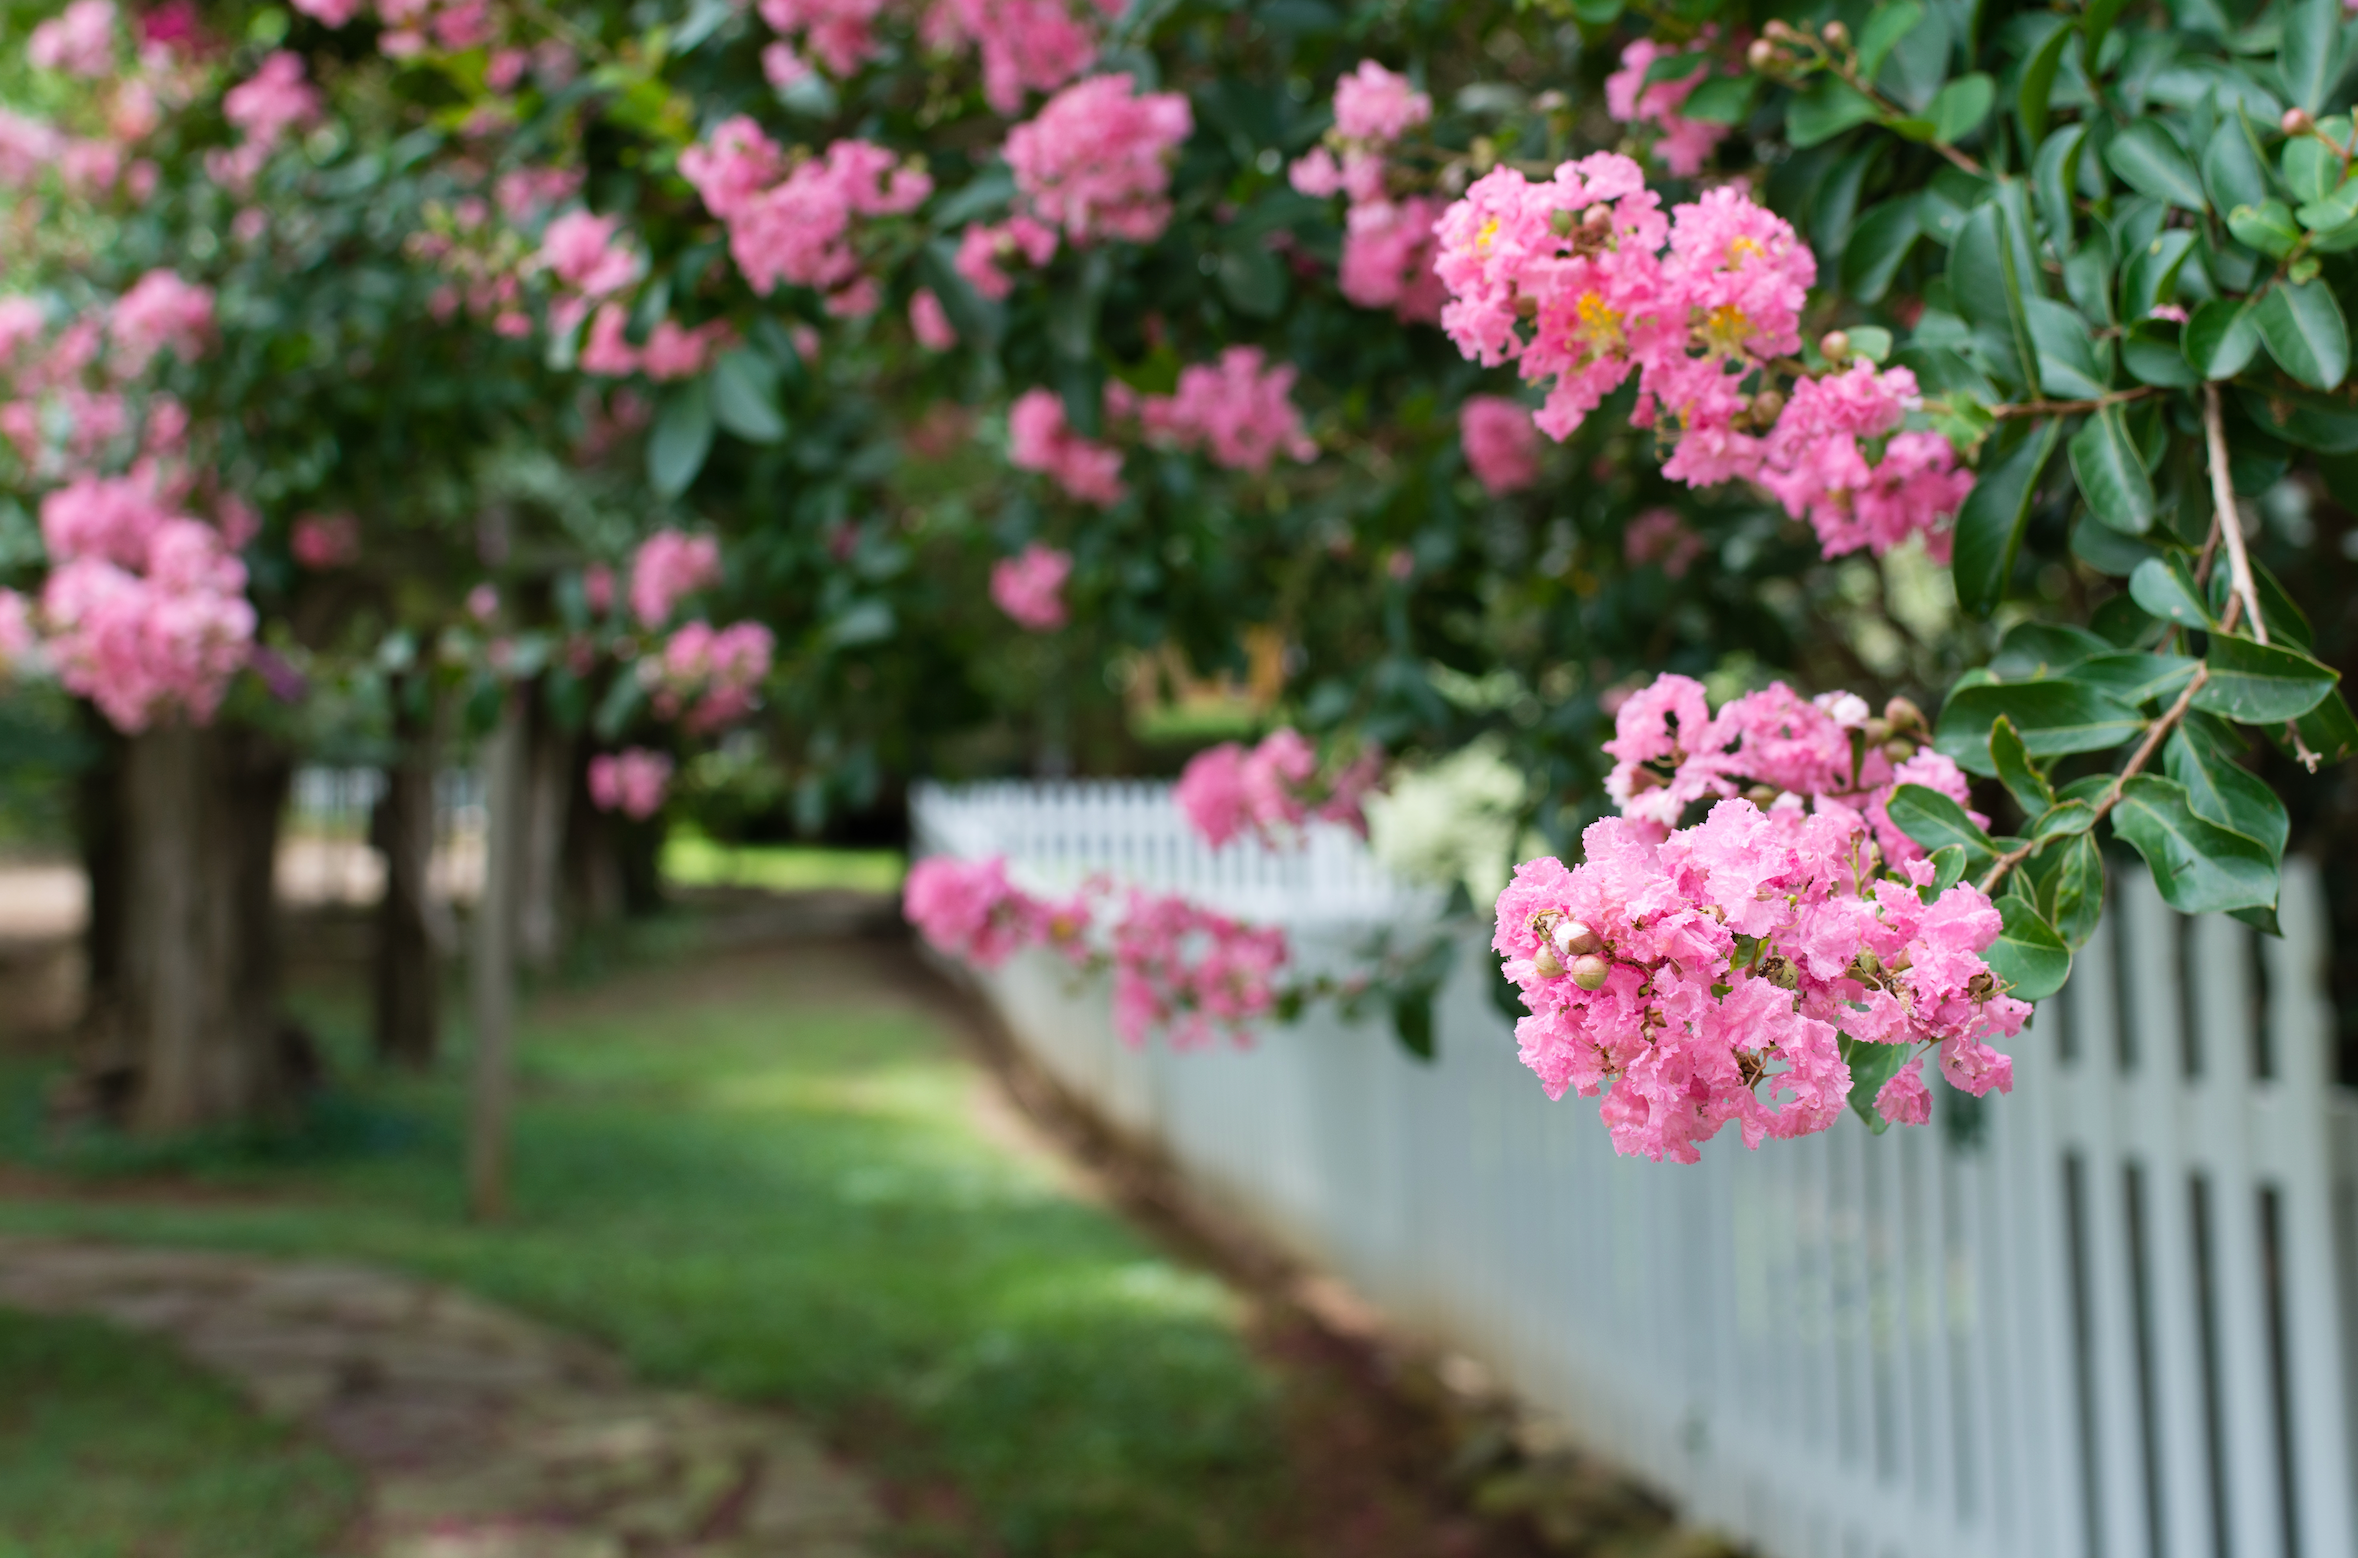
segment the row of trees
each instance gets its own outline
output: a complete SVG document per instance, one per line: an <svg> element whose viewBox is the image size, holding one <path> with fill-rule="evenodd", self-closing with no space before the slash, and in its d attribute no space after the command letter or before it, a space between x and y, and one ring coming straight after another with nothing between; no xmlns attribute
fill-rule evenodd
<svg viewBox="0 0 2358 1558"><path fill-rule="evenodd" d="M1989 969L2018 998L2054 989L2101 899L2108 844L2143 854L2173 904L2269 922L2294 808L2330 827L2326 770L2358 742L2332 666L2346 653L2337 476L2358 441L2344 298L2358 227L2346 80L2354 36L2335 0L2235 12L2210 0L2052 11L1922 0L1853 5L1497 6L824 0L507 6L476 0L125 9L12 10L0 163L8 187L6 480L22 499L0 653L89 704L112 735L84 807L113 1088L131 1119L166 1129L268 1108L279 1085L269 952L258 905L289 754L328 742L378 752L392 772L385 1025L394 1049L426 1048L418 824L436 747L511 723L536 832L517 879L559 883L611 899L614 836L727 727L750 729L803 821L869 803L916 771L1116 769L1136 762L1118 671L1146 664L1280 673L1283 709L1337 773L1372 749L1411 759L1486 743L1526 778L1522 823L1560 851L1616 808L1665 835L1749 790L1874 801L1935 875L1995 901ZM1850 772L1790 786L1723 728L1701 694L1651 697L1651 734L1614 720L1666 668L1730 695L1783 676L1831 726ZM1759 1039L1720 1057L1760 1080L1794 1064Z"/></svg>

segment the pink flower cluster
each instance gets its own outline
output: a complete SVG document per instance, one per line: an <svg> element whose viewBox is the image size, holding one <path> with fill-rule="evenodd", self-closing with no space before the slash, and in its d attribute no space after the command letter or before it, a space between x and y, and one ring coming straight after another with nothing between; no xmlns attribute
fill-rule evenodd
<svg viewBox="0 0 2358 1558"><path fill-rule="evenodd" d="M627 340L628 311L619 301L601 305L592 320L577 361L584 372L605 377L623 377L640 372L659 382L691 377L703 372L714 355L735 337L727 320L713 320L691 330L667 318L656 323L643 346L635 347Z"/></svg>
<svg viewBox="0 0 2358 1558"><path fill-rule="evenodd" d="M1665 218L1634 161L1604 152L1561 167L1543 184L1503 167L1479 179L1441 220L1438 272L1451 294L1442 323L1463 353L1489 366L1513 360L1526 381L1550 386L1536 425L1561 440L1634 372L1640 389L1631 421L1673 444L1664 474L1698 488L1734 479L1784 480L1789 511L1827 509L1820 532L1879 547L1908 532L1932 531L1971 486L1941 439L1894 439L1898 462L1888 476L1866 466L1855 437L1870 424L1897 425L1889 408L1912 399L1915 381L1902 370L1816 390L1806 380L1789 403L1764 384L1772 361L1798 352L1800 312L1816 273L1814 258L1786 223L1733 186L1718 186ZM1873 517L1844 517L1863 494Z"/></svg>
<svg viewBox="0 0 2358 1558"><path fill-rule="evenodd" d="M112 0L73 0L62 13L37 25L27 40L25 58L35 67L96 79L105 77L113 69L117 12Z"/></svg>
<svg viewBox="0 0 2358 1558"><path fill-rule="evenodd" d="M926 16L921 35L928 46L948 52L971 40L980 51L985 98L996 112L1011 116L1021 108L1026 91L1053 92L1086 69L1096 55L1097 41L1093 31L1066 0L937 0ZM1095 0L1096 7L1108 20L1120 15L1122 0Z"/></svg>
<svg viewBox="0 0 2358 1558"><path fill-rule="evenodd" d="M1290 956L1282 930L1250 927L1176 896L1128 890L1116 915L1092 900L1111 895L1107 884L1093 881L1071 898L1053 902L1034 897L1011 882L1002 858L972 862L935 855L913 865L904 892L904 913L937 951L984 968L996 968L1025 946L1044 945L1080 968L1111 967L1116 1030L1134 1047L1162 1030L1176 1049L1203 1045L1224 1030L1239 1044L1249 1039L1249 1025L1275 1008L1277 981ZM1092 946L1091 932L1103 927L1105 949Z"/></svg>
<svg viewBox="0 0 2358 1558"><path fill-rule="evenodd" d="M989 583L992 600L1017 624L1033 632L1047 632L1063 627L1069 615L1061 593L1073 566L1070 553L1034 542L1015 557L995 562Z"/></svg>
<svg viewBox="0 0 2358 1558"><path fill-rule="evenodd" d="M668 622L679 600L720 580L719 542L711 536L695 536L665 528L648 537L635 551L629 569L628 597L632 613L644 628L658 628Z"/></svg>
<svg viewBox="0 0 2358 1558"><path fill-rule="evenodd" d="M217 183L240 196L249 192L264 162L289 131L317 119L322 104L318 91L308 83L302 57L281 49L266 56L252 77L225 92L222 102L223 116L242 136L237 147L206 153L206 172Z"/></svg>
<svg viewBox="0 0 2358 1558"><path fill-rule="evenodd" d="M1711 72L1708 61L1698 61L1690 74L1646 84L1645 77L1656 61L1675 51L1651 39L1638 39L1624 48L1619 69L1606 78L1605 93L1608 112L1619 123L1648 126L1660 133L1651 152L1674 177L1692 177L1700 172L1713 150L1730 131L1727 125L1685 119L1676 112Z"/></svg>
<svg viewBox="0 0 2358 1558"><path fill-rule="evenodd" d="M831 314L858 315L873 312L881 300L880 287L855 249L854 218L900 215L914 211L932 193L932 179L917 166L899 163L889 150L861 140L838 140L822 156L789 164L784 154L749 117L739 116L717 125L707 140L681 153L680 170L728 230L731 253L750 286L767 295L782 282L818 290Z"/></svg>
<svg viewBox="0 0 2358 1558"><path fill-rule="evenodd" d="M1160 236L1172 216L1168 195L1171 159L1193 130L1191 107L1182 93L1135 93L1133 76L1123 73L1089 78L1065 89L1047 102L1036 117L1010 131L1004 150L1022 205L1029 214L1078 244L1105 237L1146 244Z"/></svg>
<svg viewBox="0 0 2358 1558"><path fill-rule="evenodd" d="M1477 394L1467 398L1460 410L1461 447L1468 465L1478 481L1492 496L1502 496L1534 486L1539 476L1538 434L1529 408L1512 399Z"/></svg>
<svg viewBox="0 0 2358 1558"><path fill-rule="evenodd" d="M1372 748L1334 776L1321 799L1316 788L1317 758L1309 743L1292 728L1279 728L1250 751L1236 743L1223 743L1197 754L1185 765L1173 798L1196 832L1216 849L1247 833L1269 849L1300 841L1300 831L1311 818L1337 823L1365 835L1364 799L1380 777L1383 765L1382 751Z"/></svg>
<svg viewBox="0 0 2358 1558"><path fill-rule="evenodd" d="M314 571L324 571L349 565L358 560L361 550L361 534L357 518L349 513L328 515L306 514L296 518L290 533L290 551L298 565Z"/></svg>
<svg viewBox="0 0 2358 1558"><path fill-rule="evenodd" d="M1624 559L1633 566L1657 564L1670 579L1681 579L1707 546L1703 537L1695 533L1675 510L1659 507L1642 512L1631 521L1623 536Z"/></svg>
<svg viewBox="0 0 2358 1558"><path fill-rule="evenodd" d="M116 372L128 378L144 371L158 351L170 347L184 360L194 360L207 346L214 321L215 296L211 289L185 281L169 269L157 268L146 273L114 303L106 324L114 346Z"/></svg>
<svg viewBox="0 0 2358 1558"><path fill-rule="evenodd" d="M1056 231L1019 212L1001 224L972 224L962 232L953 267L985 299L1002 302L1012 293L1013 282L1001 267L1019 258L1036 268L1046 264L1054 255L1059 243Z"/></svg>
<svg viewBox="0 0 2358 1558"><path fill-rule="evenodd" d="M1298 191L1321 199L1341 193L1349 198L1337 285L1348 300L1365 308L1391 308L1403 322L1437 321L1446 295L1433 269L1435 221L1442 209L1438 201L1421 194L1392 195L1387 175L1389 150L1410 130L1431 121L1432 101L1403 77L1365 59L1336 85L1335 124L1328 141L1292 164L1288 177Z"/></svg>
<svg viewBox="0 0 2358 1558"><path fill-rule="evenodd" d="M137 732L156 719L179 714L201 724L212 717L232 677L248 660L256 617L244 594L247 575L214 526L170 510L143 478L84 476L44 497L40 518L44 544L53 565L40 600L49 656L64 687L92 700L119 730Z"/></svg>
<svg viewBox="0 0 2358 1558"><path fill-rule="evenodd" d="M1018 468L1046 474L1073 499L1103 508L1119 503L1126 491L1120 478L1122 459L1121 451L1081 436L1070 427L1062 400L1054 391L1037 387L1018 397L1009 412L1009 461Z"/></svg>
<svg viewBox="0 0 2358 1558"><path fill-rule="evenodd" d="M1494 943L1529 1012L1516 1027L1521 1056L1551 1097L1606 1094L1600 1112L1620 1153L1685 1162L1732 1120L1748 1146L1828 1130L1848 1101L1852 1080L1838 1041L1938 1047L1945 1076L1972 1095L2011 1090L2011 1062L1987 1040L2017 1033L2031 1008L2004 993L1980 955L2000 933L2000 915L1978 888L1957 883L1927 905L1917 890L1932 881L1931 865L1919 861L1903 881L1879 875L1860 819L1840 811L1765 813L1745 799L1725 799L1699 824L1668 835L1630 818L1604 818L1583 834L1584 863L1573 869L1550 857L1524 863L1499 899ZM1906 1070L1877 1096L1902 1122L1922 1120L1920 1070Z"/></svg>
<svg viewBox="0 0 2358 1558"><path fill-rule="evenodd" d="M661 718L680 718L685 729L693 733L709 731L743 717L755 707L760 686L771 670L775 641L769 628L749 620L716 630L699 620L680 627L666 643L660 656L641 661L640 677L652 685L654 709Z"/></svg>
<svg viewBox="0 0 2358 1558"><path fill-rule="evenodd" d="M884 0L761 0L759 11L764 21L780 36L796 40L837 76L851 75L876 52L873 30L876 18L884 9Z"/></svg>
<svg viewBox="0 0 2358 1558"><path fill-rule="evenodd" d="M1884 809L1892 792L1904 782L1925 786L1966 804L1969 783L1954 761L1928 747L1904 752L1896 749L1909 744L1886 728L1869 741L1870 714L1863 699L1836 692L1806 701L1781 682L1730 700L1714 716L1700 682L1666 673L1619 704L1615 737L1603 748L1617 763L1607 778L1607 793L1627 816L1664 828L1675 827L1691 804L1748 793L1776 814L1808 804L1817 812L1850 814L1867 825L1886 865L1895 869L1923 858L1921 846L1891 823Z"/></svg>
<svg viewBox="0 0 2358 1558"><path fill-rule="evenodd" d="M32 606L24 596L13 590L0 588L0 678L15 674L38 650L38 634L32 618Z"/></svg>
<svg viewBox="0 0 2358 1558"><path fill-rule="evenodd" d="M2017 1033L2031 1008L2006 993L1981 956L2000 933L2000 916L1980 889L1957 883L1926 902L1934 867L1882 812L1898 783L1925 784L1964 801L1963 774L1929 749L1903 757L1862 739L1869 723L1863 701L1839 692L1806 702L1781 684L1731 701L1713 717L1699 683L1669 674L1620 705L1609 791L1625 812L1588 828L1578 868L1547 858L1524 863L1499 899L1494 943L1530 1014L1517 1025L1522 1057L1552 1097L1610 1089L1601 1110L1619 1152L1694 1162L1698 1146L1734 1120L1747 1145L1829 1129L1847 1102L1853 1081L1838 1041L1938 1047L1944 1075L1972 1095L2011 1090L2011 1063L1988 1040ZM1915 1056L1877 1093L1876 1108L1896 1123L1924 1123L1930 1106ZM1713 801L1702 821L1679 827L1689 804Z"/></svg>
<svg viewBox="0 0 2358 1558"><path fill-rule="evenodd" d="M1298 372L1290 363L1267 367L1260 348L1237 346L1225 349L1216 364L1194 364L1181 371L1174 395L1138 397L1119 381L1108 381L1105 399L1109 416L1136 416L1149 440L1173 447L1204 450L1215 463L1229 469L1265 472L1280 451L1302 463L1316 458L1317 449L1289 395Z"/></svg>
<svg viewBox="0 0 2358 1558"><path fill-rule="evenodd" d="M1923 534L1930 555L1948 561L1951 535L1936 522L1955 513L1973 487L1972 473L1958 469L1948 440L1928 431L1899 431L1909 408L1919 399L1913 372L1901 366L1881 371L1862 358L1845 371L1801 381L1770 436L1757 480L1780 500L1790 516L1809 519L1828 558L1866 547L1879 557L1912 535ZM1882 444L1880 460L1870 466L1861 442Z"/></svg>
<svg viewBox="0 0 2358 1558"><path fill-rule="evenodd" d="M592 802L600 811L618 811L635 820L644 820L654 815L662 806L673 770L673 760L664 753L642 748L630 748L618 753L600 754L590 760L586 779Z"/></svg>
<svg viewBox="0 0 2358 1558"><path fill-rule="evenodd" d="M910 297L909 318L912 333L921 347L930 352L946 352L956 347L959 340L957 332L938 296L929 289L920 289Z"/></svg>

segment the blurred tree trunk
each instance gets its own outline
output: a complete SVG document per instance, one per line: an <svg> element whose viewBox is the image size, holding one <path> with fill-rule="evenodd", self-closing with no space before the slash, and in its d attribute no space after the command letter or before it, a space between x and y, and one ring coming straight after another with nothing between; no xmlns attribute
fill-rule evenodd
<svg viewBox="0 0 2358 1558"><path fill-rule="evenodd" d="M273 875L281 817L293 770L285 752L259 732L224 726L198 730L175 722L124 740L112 783L85 803L104 802L105 818L89 817L84 850L92 865L92 1006L85 1023L82 1072L88 1103L142 1134L163 1135L263 1119L282 1111L310 1079L314 1065L299 1037L281 1023L278 1005L281 980Z"/></svg>
<svg viewBox="0 0 2358 1558"><path fill-rule="evenodd" d="M440 1048L441 959L449 933L430 894L429 872L434 840L434 785L441 748L434 715L419 716L397 689L394 700L399 759L385 770L386 785L371 818L371 841L385 861L385 890L377 910L373 1045L378 1062L422 1071L431 1067Z"/></svg>
<svg viewBox="0 0 2358 1558"><path fill-rule="evenodd" d="M557 723L544 698L534 696L527 717L516 860L516 951L524 966L544 970L554 965L562 950L567 929L564 899L565 849L579 741Z"/></svg>

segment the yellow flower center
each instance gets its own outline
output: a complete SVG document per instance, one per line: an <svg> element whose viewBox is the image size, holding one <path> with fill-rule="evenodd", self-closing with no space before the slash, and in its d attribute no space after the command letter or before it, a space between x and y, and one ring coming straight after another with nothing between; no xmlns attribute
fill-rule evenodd
<svg viewBox="0 0 2358 1558"><path fill-rule="evenodd" d="M1700 327L1700 333L1711 350L1717 354L1734 355L1741 353L1754 328L1745 314L1732 304L1723 304L1708 310Z"/></svg>
<svg viewBox="0 0 2358 1558"><path fill-rule="evenodd" d="M1477 234L1474 246L1477 254L1486 254L1501 224L1498 218L1494 216L1487 220Z"/></svg>
<svg viewBox="0 0 2358 1558"><path fill-rule="evenodd" d="M1737 268L1747 256L1767 257L1765 247L1749 236L1740 236L1729 244L1727 265L1731 268Z"/></svg>
<svg viewBox="0 0 2358 1558"><path fill-rule="evenodd" d="M1576 338L1590 346L1595 353L1600 355L1623 350L1627 343L1622 329L1623 315L1608 306L1596 291L1582 293L1576 304L1578 324L1573 332Z"/></svg>

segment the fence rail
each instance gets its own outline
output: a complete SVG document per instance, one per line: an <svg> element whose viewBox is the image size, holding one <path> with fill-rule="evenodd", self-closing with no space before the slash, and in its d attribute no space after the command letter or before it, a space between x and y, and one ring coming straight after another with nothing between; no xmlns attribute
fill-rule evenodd
<svg viewBox="0 0 2358 1558"><path fill-rule="evenodd" d="M1950 1093L1933 1127L1872 1138L1850 1118L1825 1136L1750 1152L1726 1138L1689 1169L1616 1159L1589 1102L1544 1100L1490 998L1488 953L1470 938L1440 1003L1438 1060L1409 1061L1383 1032L1316 1015L1236 1053L1128 1050L1114 1037L1106 995L1045 958L1017 959L982 985L1041 1063L1120 1126L1162 1144L1199 1186L1406 1322L1474 1356L1590 1445L1659 1485L1695 1517L1791 1558L2357 1558L2358 1105L2331 1085L2321 954L2327 926L2315 869L2295 860L2287 870L2280 942L2224 918L2175 916L2139 872L2120 872L2105 927L2017 1044L2015 1093L1977 1106ZM921 850L1004 856L1042 887L1097 871L1205 893L1318 942L1436 905L1386 878L1354 840L1328 835L1299 857L1205 849L1185 832L1161 787L1064 785L919 792L913 811Z"/></svg>

